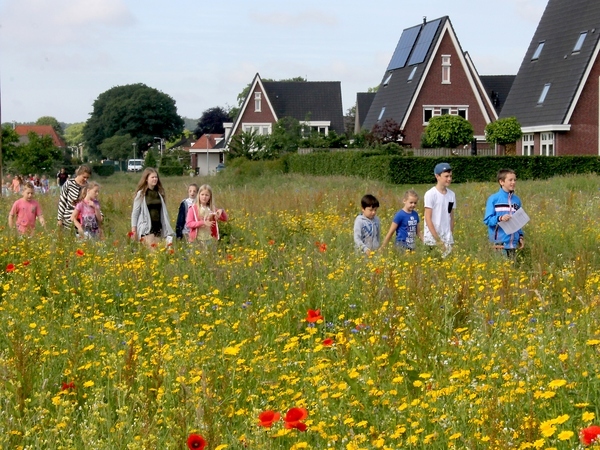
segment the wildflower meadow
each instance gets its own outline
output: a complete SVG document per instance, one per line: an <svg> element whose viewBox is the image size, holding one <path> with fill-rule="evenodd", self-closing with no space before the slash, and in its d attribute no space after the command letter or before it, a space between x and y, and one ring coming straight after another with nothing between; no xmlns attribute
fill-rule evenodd
<svg viewBox="0 0 600 450"><path fill-rule="evenodd" d="M364 193L374 194L382 204L378 211L384 235L406 189L415 188L421 197L417 210L423 217L422 196L430 186L399 186L351 178L318 178L268 173L257 178L231 172L205 179L163 178L172 223L189 181L212 184L217 206L227 209L230 219L221 229L222 240L210 251L182 242L152 250L127 238L137 176L124 174L101 180L100 200L106 221L103 241L80 241L55 227L57 196L38 196L48 225L25 239L5 226L0 230L0 447L6 449L347 449L575 449L593 446L600 431L600 177L590 175L517 183L517 191L531 220L524 229L526 247L514 263L491 251L482 221L486 197L498 189L496 182L452 185L457 195L455 250L444 260L420 246L414 253L399 253L391 247L367 257L353 251L352 226ZM1 198L0 211L5 220L14 198Z"/></svg>

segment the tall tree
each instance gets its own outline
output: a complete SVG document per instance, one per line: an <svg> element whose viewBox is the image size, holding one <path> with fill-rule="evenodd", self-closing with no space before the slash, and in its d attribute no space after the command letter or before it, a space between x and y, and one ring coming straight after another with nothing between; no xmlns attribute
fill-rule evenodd
<svg viewBox="0 0 600 450"><path fill-rule="evenodd" d="M12 164L15 169L20 173L45 173L54 171L54 165L62 158L62 153L59 148L55 146L50 136L39 136L32 132L28 134L29 142L19 147Z"/></svg>
<svg viewBox="0 0 600 450"><path fill-rule="evenodd" d="M65 130L64 137L67 144L71 146L78 146L84 142L84 138L83 131L85 124L85 122L81 122L79 123L75 123L68 126Z"/></svg>
<svg viewBox="0 0 600 450"><path fill-rule="evenodd" d="M105 139L118 135L130 134L139 149L146 148L153 143L155 137L169 139L182 133L184 125L184 121L177 113L175 102L170 96L140 83L136 84L114 87L103 93L95 100L92 113L85 125L83 132L86 144L90 155L100 157L102 153L99 147Z"/></svg>
<svg viewBox="0 0 600 450"><path fill-rule="evenodd" d="M62 137L64 132L62 127L56 118L55 118L51 116L43 116L39 118L38 118L36 122L36 125L51 125L58 135Z"/></svg>
<svg viewBox="0 0 600 450"><path fill-rule="evenodd" d="M1 137L2 141L2 157L5 162L11 161L15 158L18 146L16 145L19 141L19 137L13 128L9 123L8 125L2 127L1 131L2 135Z"/></svg>
<svg viewBox="0 0 600 450"><path fill-rule="evenodd" d="M204 111L195 128L194 133L198 138L202 135L207 133L212 134L220 134L224 133L223 122L230 122L232 119L224 108L220 107L213 107Z"/></svg>
<svg viewBox="0 0 600 450"><path fill-rule="evenodd" d="M120 134L104 139L102 144L98 145L100 150L104 156L112 160L124 160L132 157L133 153L133 145L132 147L133 140L130 134L121 135Z"/></svg>

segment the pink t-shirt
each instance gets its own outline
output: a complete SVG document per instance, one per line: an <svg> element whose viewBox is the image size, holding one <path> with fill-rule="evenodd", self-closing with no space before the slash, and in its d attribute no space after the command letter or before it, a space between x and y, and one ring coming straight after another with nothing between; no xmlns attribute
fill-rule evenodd
<svg viewBox="0 0 600 450"><path fill-rule="evenodd" d="M35 227L36 217L42 216L42 212L39 204L36 200L27 201L22 198L16 201L15 201L10 211L10 215L16 216L16 225L19 233L31 233Z"/></svg>

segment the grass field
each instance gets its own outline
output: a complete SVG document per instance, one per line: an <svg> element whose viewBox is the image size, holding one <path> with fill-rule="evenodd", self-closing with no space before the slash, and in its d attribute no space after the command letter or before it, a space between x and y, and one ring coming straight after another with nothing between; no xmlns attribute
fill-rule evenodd
<svg viewBox="0 0 600 450"><path fill-rule="evenodd" d="M398 254L391 248L368 259L352 250L352 226L362 194L372 193L382 202L378 213L385 233L406 189L414 187L421 196L431 186L396 186L351 178L316 178L266 173L256 176L232 171L194 182L211 182L217 206L226 208L230 217L216 252L208 252L183 244L151 252L126 238L137 175L118 175L101 181L100 199L106 219L106 240L99 242L78 242L55 227L57 197L39 197L49 226L24 240L5 228L0 231L0 447L8 449L184 449L190 433L202 435L211 450L250 449L569 449L580 448L579 431L598 422L600 390L600 281L599 178L592 175L517 183L517 191L531 220L525 228L527 248L514 265L490 251L482 219L486 197L498 189L494 183L453 185L457 197L455 251L442 261L421 248L412 254ZM164 179L172 224L191 178ZM0 212L5 219L14 198L0 199Z"/></svg>

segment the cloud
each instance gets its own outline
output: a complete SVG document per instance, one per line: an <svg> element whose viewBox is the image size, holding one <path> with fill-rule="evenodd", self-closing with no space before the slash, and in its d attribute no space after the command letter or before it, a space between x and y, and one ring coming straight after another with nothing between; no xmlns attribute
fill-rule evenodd
<svg viewBox="0 0 600 450"><path fill-rule="evenodd" d="M291 27L297 28L315 25L321 25L325 27L329 27L336 26L338 23L337 19L330 14L322 11L312 11L307 11L294 13L280 12L275 12L267 14L259 13L252 13L251 18L255 21L261 24L273 25L288 29Z"/></svg>
<svg viewBox="0 0 600 450"><path fill-rule="evenodd" d="M95 36L101 29L115 27L122 27L134 22L133 16L125 4L123 0L56 0L50 3L44 0L8 0L0 11L0 32L13 46L24 45L34 45L38 46L59 45L81 42L82 38Z"/></svg>

